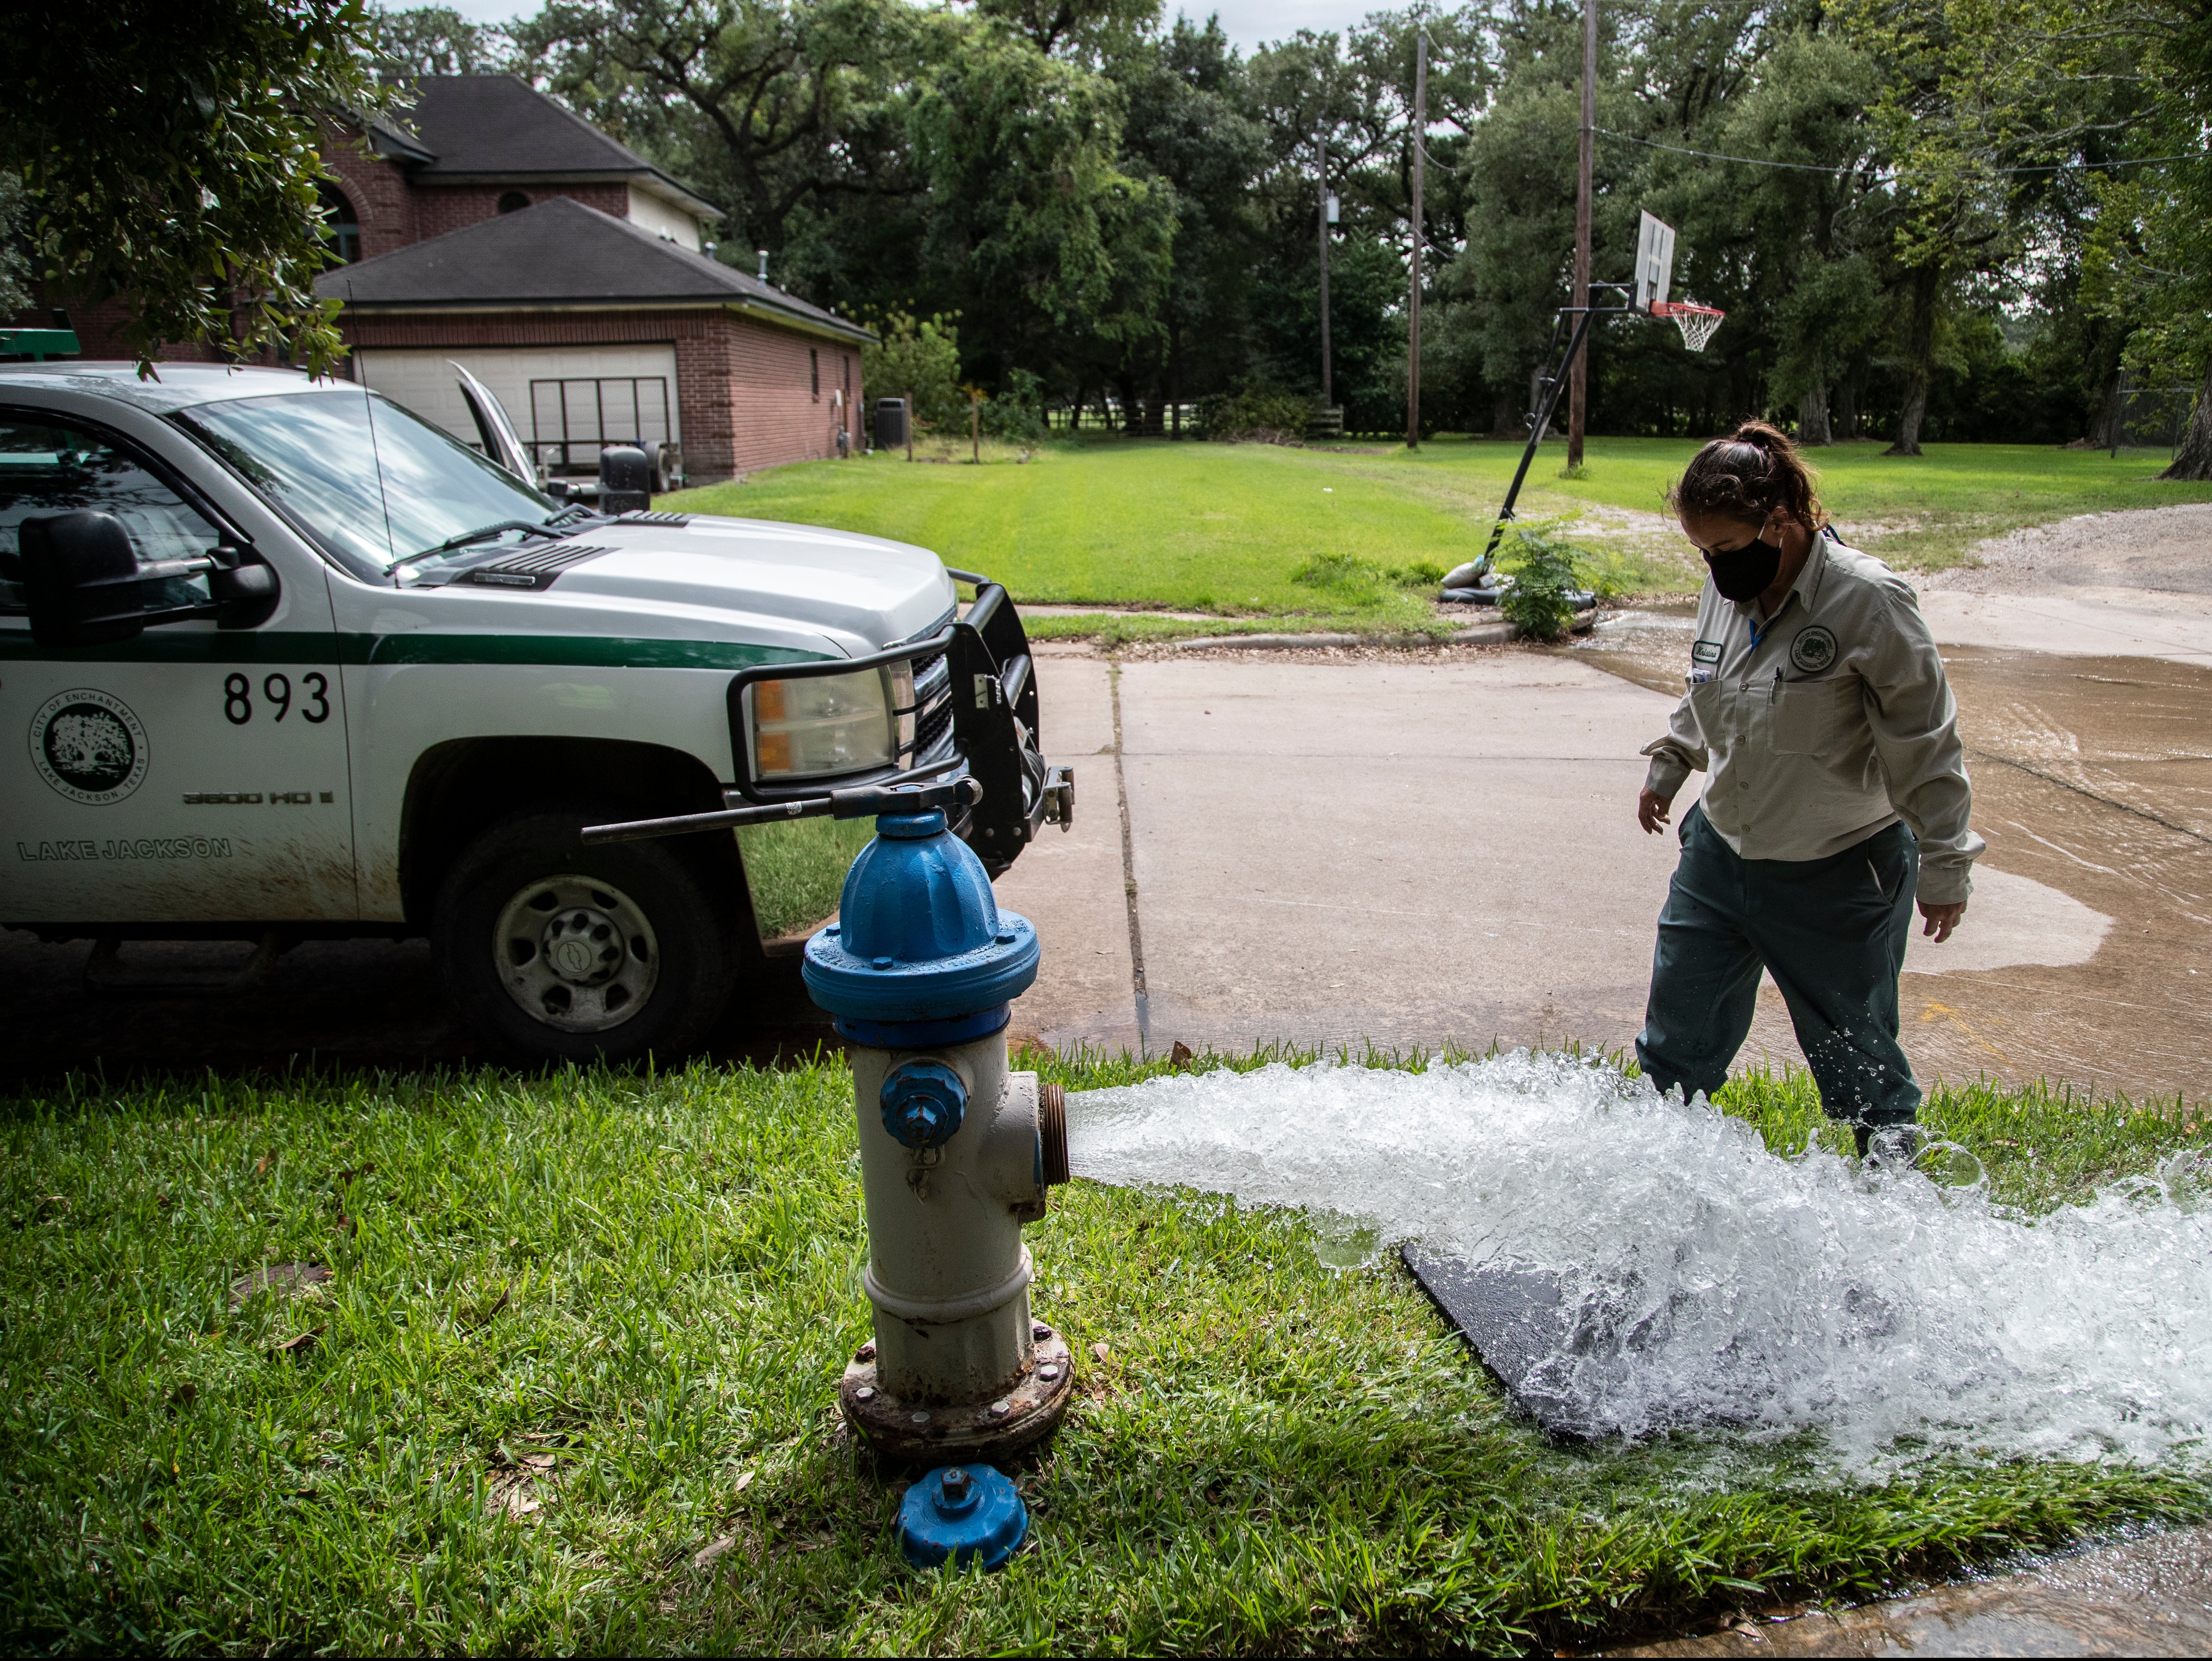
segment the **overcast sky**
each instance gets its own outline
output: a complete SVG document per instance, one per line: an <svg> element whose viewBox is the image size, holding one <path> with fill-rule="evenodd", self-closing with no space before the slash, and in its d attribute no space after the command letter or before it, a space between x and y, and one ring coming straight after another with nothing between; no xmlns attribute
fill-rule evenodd
<svg viewBox="0 0 2212 1661"><path fill-rule="evenodd" d="M1263 41L1282 39L1302 27L1321 32L1347 29L1387 0L1230 0L1215 7L1182 3L1176 9L1196 20L1218 10L1225 33L1236 45L1247 53ZM530 15L532 9L512 0L450 0L457 10L473 21L501 21L519 15Z"/></svg>

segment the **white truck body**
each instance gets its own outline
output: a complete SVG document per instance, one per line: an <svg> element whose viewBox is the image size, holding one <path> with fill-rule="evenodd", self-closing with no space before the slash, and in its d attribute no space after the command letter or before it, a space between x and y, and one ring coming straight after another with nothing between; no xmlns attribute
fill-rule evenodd
<svg viewBox="0 0 2212 1661"><path fill-rule="evenodd" d="M390 431L393 408L354 387L276 371L164 364L158 381L140 381L130 367L63 363L0 368L0 923L64 937L427 932L441 869L473 827L424 819L447 803L530 786L604 810L699 811L778 795L752 781L730 694L735 672L864 658L946 629L957 610L954 579L928 550L843 531L738 519L659 514L594 518L510 546L486 544L415 562L398 530L362 533L397 550L391 573L322 537L234 452L214 447L203 427L236 401L292 399L259 409L324 411L301 398L353 399ZM233 544L275 577L274 608L248 627L204 615L152 622L129 638L82 645L40 640L30 611L25 521L69 511L77 500L122 520L141 565ZM1034 753L1036 705L1023 655L1020 734Z"/></svg>

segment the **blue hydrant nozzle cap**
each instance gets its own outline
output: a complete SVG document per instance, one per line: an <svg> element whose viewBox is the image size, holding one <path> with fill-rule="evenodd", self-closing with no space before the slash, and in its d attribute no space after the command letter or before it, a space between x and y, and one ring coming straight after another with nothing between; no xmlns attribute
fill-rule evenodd
<svg viewBox="0 0 2212 1661"><path fill-rule="evenodd" d="M1001 1472L988 1465L971 1464L933 1470L909 1488L900 1506L897 1531L901 1549L908 1562L917 1568L933 1567L950 1561L957 1567L977 1562L988 1571L1001 1567L1015 1555L1027 1537L1027 1510L1012 1482Z"/></svg>
<svg viewBox="0 0 2212 1661"><path fill-rule="evenodd" d="M952 1069L940 1063L919 1061L902 1064L886 1076L879 1093L880 1112L887 1133L904 1146L918 1149L938 1147L950 1140L961 1128L969 1097L965 1084Z"/></svg>

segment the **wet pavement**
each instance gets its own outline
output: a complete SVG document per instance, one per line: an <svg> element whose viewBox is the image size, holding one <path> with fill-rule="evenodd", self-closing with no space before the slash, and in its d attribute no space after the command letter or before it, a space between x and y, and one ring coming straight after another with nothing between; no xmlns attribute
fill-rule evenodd
<svg viewBox="0 0 2212 1661"><path fill-rule="evenodd" d="M2212 1652L2212 1531L2200 1528L2097 1548L2045 1561L2024 1572L1932 1589L1918 1596L1851 1609L1767 1611L1743 1616L1716 1633L1607 1650L1607 1654L1638 1657L2113 1656L2201 1656Z"/></svg>

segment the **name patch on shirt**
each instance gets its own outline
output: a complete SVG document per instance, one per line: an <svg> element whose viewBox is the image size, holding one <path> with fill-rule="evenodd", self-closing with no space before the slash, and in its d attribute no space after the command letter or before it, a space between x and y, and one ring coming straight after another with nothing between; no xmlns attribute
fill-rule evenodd
<svg viewBox="0 0 2212 1661"><path fill-rule="evenodd" d="M1692 657L1694 664L1717 664L1722 655L1722 643L1717 640L1698 640L1693 642Z"/></svg>
<svg viewBox="0 0 2212 1661"><path fill-rule="evenodd" d="M1813 625L1800 631L1792 640L1790 655L1792 664L1803 673L1817 674L1830 667L1837 658L1838 648L1835 635L1825 626Z"/></svg>

